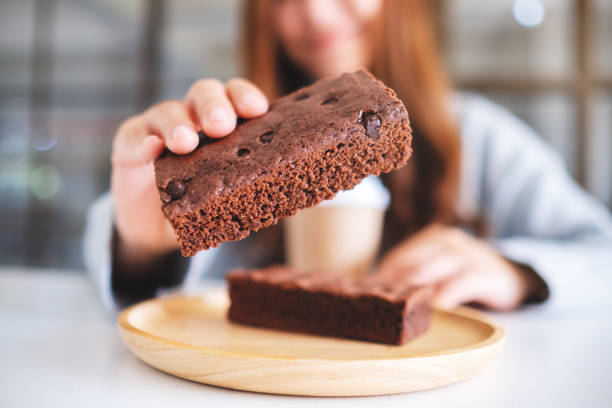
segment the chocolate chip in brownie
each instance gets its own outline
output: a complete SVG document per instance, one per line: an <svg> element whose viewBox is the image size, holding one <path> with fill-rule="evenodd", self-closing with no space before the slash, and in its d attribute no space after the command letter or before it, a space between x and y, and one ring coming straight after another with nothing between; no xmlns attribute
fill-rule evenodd
<svg viewBox="0 0 612 408"><path fill-rule="evenodd" d="M322 105L325 105L337 103L339 100L340 99L336 96L332 95L322 102Z"/></svg>
<svg viewBox="0 0 612 408"><path fill-rule="evenodd" d="M269 130L271 131L267 131L261 135L260 135L259 139L261 143L265 144L269 143L273 140L275 135L274 132L275 131Z"/></svg>
<svg viewBox="0 0 612 408"><path fill-rule="evenodd" d="M379 134L379 129L382 123L380 115L374 112L363 112L362 124L366 130L366 134L369 138L373 139L377 139L380 135Z"/></svg>
<svg viewBox="0 0 612 408"><path fill-rule="evenodd" d="M166 203L177 200L183 197L186 191L185 185L181 181L175 180L171 180L168 184L164 190L161 195L162 200Z"/></svg>
<svg viewBox="0 0 612 408"><path fill-rule="evenodd" d="M240 157L246 156L250 154L251 153L250 149L246 147L241 147L243 148L239 148L237 152L237 156Z"/></svg>

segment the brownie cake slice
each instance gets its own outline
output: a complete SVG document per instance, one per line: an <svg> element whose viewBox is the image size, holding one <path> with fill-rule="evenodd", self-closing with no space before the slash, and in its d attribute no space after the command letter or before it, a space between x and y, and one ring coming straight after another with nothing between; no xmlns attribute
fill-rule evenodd
<svg viewBox="0 0 612 408"><path fill-rule="evenodd" d="M231 302L227 317L234 322L282 330L400 345L426 331L429 325L432 310L430 304L432 292L429 287L413 287L399 277L392 278L373 275L361 279L335 273L315 272L301 272L282 266L275 266L261 270L238 270L230 272L226 277L228 283Z"/></svg>
<svg viewBox="0 0 612 408"><path fill-rule="evenodd" d="M160 193L163 212L174 228L183 255L190 256L201 250L218 246L221 242L244 239L249 233L274 224L282 217L293 215L297 210L313 206L322 201L331 198L340 190L351 189L365 176L393 170L405 165L411 153L411 133L407 111L393 91L363 70L333 79L322 80L277 100L264 116L242 122L229 137L216 140L201 136L200 146L189 155L179 156L167 151L155 163L156 184Z"/></svg>

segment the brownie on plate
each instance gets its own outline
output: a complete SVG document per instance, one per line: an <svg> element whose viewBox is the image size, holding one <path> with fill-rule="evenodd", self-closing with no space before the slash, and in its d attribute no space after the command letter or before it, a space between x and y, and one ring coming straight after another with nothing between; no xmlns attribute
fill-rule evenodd
<svg viewBox="0 0 612 408"><path fill-rule="evenodd" d="M227 317L234 322L280 330L295 331L319 335L362 340L397 345L401 345L428 329L432 311L430 304L432 292L430 287L415 287L402 280L401 276L385 277L374 275L358 278L331 272L302 272L282 266L275 266L265 269L232 271L226 276L231 304Z"/></svg>
<svg viewBox="0 0 612 408"><path fill-rule="evenodd" d="M297 210L313 206L322 201L331 198L340 190L351 189L364 177L394 170L404 165L410 156L411 131L407 112L393 91L363 70L333 79L322 80L277 100L264 116L242 122L228 137L214 141L202 135L200 146L189 155L177 155L167 151L155 163L156 182L161 198L163 211L174 229L183 255L190 256L201 250L216 246L223 242L245 238L249 233L274 224L282 217L293 215Z"/></svg>

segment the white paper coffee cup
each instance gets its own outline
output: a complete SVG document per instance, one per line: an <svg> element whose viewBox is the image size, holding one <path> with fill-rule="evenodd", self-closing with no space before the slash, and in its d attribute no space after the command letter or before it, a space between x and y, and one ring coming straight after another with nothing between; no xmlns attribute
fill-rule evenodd
<svg viewBox="0 0 612 408"><path fill-rule="evenodd" d="M321 203L316 207L300 211L295 215L284 220L286 258L290 266L303 270L320 270L357 275L365 274L370 270L377 256L382 236L384 214L390 202L390 194L377 177L368 177L351 190L339 192L334 198Z"/></svg>

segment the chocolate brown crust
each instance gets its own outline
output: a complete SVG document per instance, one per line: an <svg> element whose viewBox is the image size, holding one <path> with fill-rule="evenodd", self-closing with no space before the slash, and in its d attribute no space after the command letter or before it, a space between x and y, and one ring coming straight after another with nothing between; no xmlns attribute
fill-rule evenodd
<svg viewBox="0 0 612 408"><path fill-rule="evenodd" d="M410 155L411 132L407 112L395 93L364 70L334 79L322 80L277 100L265 116L243 122L229 137L214 141L203 137L200 146L191 155L181 156L167 152L155 162L156 181L160 194L163 212L175 230L183 255L190 256L200 250L218 246L222 242L243 239L251 232L275 224L279 219L333 197L338 191L352 188L365 177L391 171L405 165Z"/></svg>
<svg viewBox="0 0 612 408"><path fill-rule="evenodd" d="M238 323L275 329L398 345L403 344L429 329L431 289L422 287L415 287L397 282L386 282L374 277L357 279L331 273L302 273L279 265L263 270L236 270L227 275L231 305L227 315L229 319Z"/></svg>

